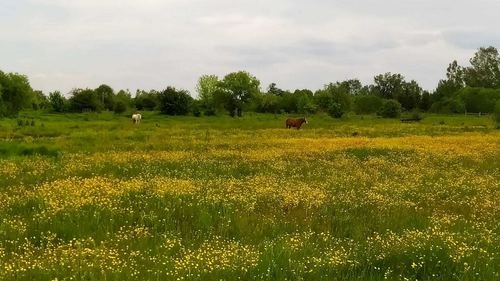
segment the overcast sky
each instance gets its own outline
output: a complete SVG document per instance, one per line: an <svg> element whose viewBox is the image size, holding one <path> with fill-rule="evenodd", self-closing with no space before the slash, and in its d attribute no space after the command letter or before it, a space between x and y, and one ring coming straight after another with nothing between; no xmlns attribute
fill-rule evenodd
<svg viewBox="0 0 500 281"><path fill-rule="evenodd" d="M364 83L371 83L374 75L387 72L400 72L408 79L415 79L426 89L432 90L445 74L447 65L454 59L465 65L478 47L491 45L500 48L500 0L289 0L249 1L225 0L0 0L0 70L28 74L33 87L47 92L57 90L67 93L73 88L96 87L104 82L116 89L161 89L169 85L189 90L193 94L198 77L204 74L215 74L221 77L232 71L247 70L259 78L264 90L271 81L286 89L304 88L319 89L326 83L357 77Z"/></svg>

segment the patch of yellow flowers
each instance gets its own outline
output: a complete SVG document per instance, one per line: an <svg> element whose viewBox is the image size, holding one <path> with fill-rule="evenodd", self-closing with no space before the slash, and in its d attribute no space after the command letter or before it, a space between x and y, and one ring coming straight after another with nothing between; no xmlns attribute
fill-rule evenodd
<svg viewBox="0 0 500 281"><path fill-rule="evenodd" d="M182 138L172 140L178 149L121 151L69 154L56 161L40 157L0 160L0 176L5 184L0 190L0 280L15 280L17 275L42 273L60 280L85 274L104 277L110 274L120 274L141 280L141 276L166 277L174 280L199 279L212 274L246 274L268 265L262 257L280 247L287 256L290 271L300 274L313 274L322 270L353 270L364 266L370 270L382 270L380 266L384 261L405 257L406 269L390 267L384 268L384 276L403 280L431 263L450 262L462 272L478 270L478 265L499 262L498 216L500 209L500 133L439 136L416 136L385 138L306 136L294 135L284 138L273 137L274 130L264 130L259 136L241 132L208 140L188 139L183 145ZM264 227L290 219L290 224L305 223L294 231L284 230L261 241L220 232L199 235L197 242L187 241L181 229L170 229L160 232L152 226L132 224L98 239L91 236L67 239L50 232L42 232L37 238L27 236L34 223L50 222L57 216L74 212L90 206L116 214L124 211L124 197L134 193L144 193L161 200L185 199L186 206L225 206L231 211L250 214L267 223L257 226ZM414 214L429 223L423 227L397 228L367 232L364 241L339 236L328 229L316 215L327 214L331 210L338 211L329 218L334 226L338 217L356 217L355 210L371 210L374 220L384 221L389 214L404 221L404 214ZM140 248L141 242L150 241L154 247ZM155 139L155 143L168 147L169 141ZM498 270L492 270L492 276L498 276ZM240 174L235 173L243 167L247 168ZM155 214L160 222L162 214ZM466 226L467 231L456 231Z"/></svg>

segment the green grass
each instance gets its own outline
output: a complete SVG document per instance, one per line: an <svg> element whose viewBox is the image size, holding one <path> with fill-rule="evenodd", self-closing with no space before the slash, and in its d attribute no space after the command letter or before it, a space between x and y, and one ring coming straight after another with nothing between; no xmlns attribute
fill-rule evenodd
<svg viewBox="0 0 500 281"><path fill-rule="evenodd" d="M141 125L133 125L128 115L100 114L52 114L25 112L18 118L35 120L35 126L18 126L17 119L0 119L0 280L166 280L498 280L500 276L500 135L491 117L426 115L421 122L405 124L397 120L350 115L341 119L333 119L325 115L308 116L309 124L299 131L284 129L285 115L245 114L244 118L216 117L172 117L146 111Z"/></svg>

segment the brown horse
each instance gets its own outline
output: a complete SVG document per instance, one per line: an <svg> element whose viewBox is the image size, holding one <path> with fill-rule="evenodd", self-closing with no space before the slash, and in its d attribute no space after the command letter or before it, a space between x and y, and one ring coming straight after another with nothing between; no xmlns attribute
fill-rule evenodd
<svg viewBox="0 0 500 281"><path fill-rule="evenodd" d="M309 124L308 123L306 118L288 118L286 121L286 128L291 128L293 127L298 129L296 130L299 130L301 126L305 123L305 124Z"/></svg>

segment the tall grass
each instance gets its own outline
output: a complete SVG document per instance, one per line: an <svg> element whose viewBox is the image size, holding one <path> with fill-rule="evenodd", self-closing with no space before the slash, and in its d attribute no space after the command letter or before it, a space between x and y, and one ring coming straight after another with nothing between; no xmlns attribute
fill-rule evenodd
<svg viewBox="0 0 500 281"><path fill-rule="evenodd" d="M249 115L239 119L224 117L166 117L146 112L142 124L133 126L128 117L101 114L23 116L44 122L44 129L61 132L55 136L29 135L13 138L19 131L15 120L0 120L3 138L0 147L0 280L498 280L500 264L499 213L500 199L500 136L490 118L428 115L418 124L403 124L396 120L387 120L369 116L352 116L337 120L321 115L308 117L310 124L301 131L283 129L283 115Z"/></svg>

